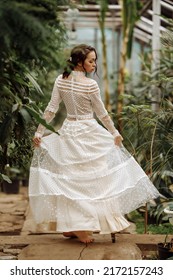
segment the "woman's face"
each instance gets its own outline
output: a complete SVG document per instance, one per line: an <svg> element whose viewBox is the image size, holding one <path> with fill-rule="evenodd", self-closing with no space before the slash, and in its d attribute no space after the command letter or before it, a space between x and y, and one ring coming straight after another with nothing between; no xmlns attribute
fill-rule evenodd
<svg viewBox="0 0 173 280"><path fill-rule="evenodd" d="M94 51L90 51L92 52L88 53L86 60L85 58L84 64L83 66L85 70L87 73L91 73L91 72L95 71L96 63L96 55Z"/></svg>

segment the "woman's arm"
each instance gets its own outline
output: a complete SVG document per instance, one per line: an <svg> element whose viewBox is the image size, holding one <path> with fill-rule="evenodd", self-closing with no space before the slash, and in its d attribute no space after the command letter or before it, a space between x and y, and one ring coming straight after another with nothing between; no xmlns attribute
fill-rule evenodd
<svg viewBox="0 0 173 280"><path fill-rule="evenodd" d="M105 107L100 95L100 91L97 83L94 81L90 89L90 97L93 109L93 110L98 118L111 134L114 136L115 140L115 144L119 144L123 139L122 137L118 131L115 127L113 122L108 113Z"/></svg>
<svg viewBox="0 0 173 280"><path fill-rule="evenodd" d="M51 98L45 110L43 115L43 119L48 123L49 123L52 121L55 116L55 115L59 108L59 105L62 99L59 93L57 82L58 84L58 78L57 78L54 84L53 90L52 91ZM41 124L40 123L35 133L34 138L33 140L35 145L38 146L40 143L40 141L44 133L46 128Z"/></svg>

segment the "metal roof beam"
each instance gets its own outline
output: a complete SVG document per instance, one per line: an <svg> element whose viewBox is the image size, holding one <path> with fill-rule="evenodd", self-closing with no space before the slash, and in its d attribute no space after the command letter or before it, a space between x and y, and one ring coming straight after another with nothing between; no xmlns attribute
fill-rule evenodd
<svg viewBox="0 0 173 280"><path fill-rule="evenodd" d="M168 9L169 10L173 11L173 5L171 5L163 1L161 1L161 6L162 6Z"/></svg>

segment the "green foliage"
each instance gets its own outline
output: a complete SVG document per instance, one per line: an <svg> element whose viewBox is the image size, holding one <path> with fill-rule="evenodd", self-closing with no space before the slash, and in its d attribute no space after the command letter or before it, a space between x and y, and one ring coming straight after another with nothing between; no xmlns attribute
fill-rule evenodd
<svg viewBox="0 0 173 280"><path fill-rule="evenodd" d="M134 156L151 179L160 192L166 199L157 200L157 205L153 206L149 203L148 206L148 212L149 218L153 219L156 224L164 223L169 220L164 211L164 207L167 205L172 205L173 193L171 189L173 182L173 109L173 58L172 51L173 33L171 28L170 30L162 34L162 43L160 64L159 68L152 72L151 67L151 53L145 54L143 58L143 70L140 74L140 79L138 84L134 86L132 82L129 79L126 85L125 104L122 114L122 118L124 126L123 131L124 140L125 145ZM153 96L160 96L159 111L153 111L151 107L153 98Z"/></svg>
<svg viewBox="0 0 173 280"><path fill-rule="evenodd" d="M173 229L171 224L170 223L165 221L164 223L160 223L158 224L155 222L149 217L149 222L147 226L147 232L151 234L171 234L173 233ZM139 234L143 234L145 231L145 222L143 212L141 212L136 210L132 212L128 215L128 217L131 222L135 223L136 227L136 232Z"/></svg>
<svg viewBox="0 0 173 280"><path fill-rule="evenodd" d="M122 24L123 32L123 37L127 36L126 35L127 29L128 31L128 36L127 53L127 57L129 58L131 57L133 40L133 32L136 21L140 18L140 12L143 6L143 5L140 1L134 0L120 0L122 7L122 14L123 26Z"/></svg>
<svg viewBox="0 0 173 280"><path fill-rule="evenodd" d="M173 34L171 29L170 31L162 34L162 42L160 68L153 72L151 71L151 55L150 53L144 56L143 63L143 71L141 71L139 84L135 86L129 81L126 86L125 105L123 109L122 116L124 126L123 133L125 140L125 144L128 148L131 151L147 173L166 197L170 197L172 193L167 188L173 183L173 168L172 164L173 160L173 95L172 87L173 75L173 61L172 48ZM152 111L151 104L152 96L160 94L160 109L158 112Z"/></svg>
<svg viewBox="0 0 173 280"><path fill-rule="evenodd" d="M0 174L0 183L3 181L5 181L9 183L11 183L12 182L8 176L1 173Z"/></svg>
<svg viewBox="0 0 173 280"><path fill-rule="evenodd" d="M0 32L0 52L2 56L6 59L11 53L11 51L15 52L16 57L20 58L20 62L33 63L33 59L38 63L45 63L47 64L56 62L58 65L58 60L56 56L57 51L62 45L63 40L64 42L65 29L60 18L57 17L57 9L58 1L51 0L47 1L39 1L35 0L19 1L10 0L8 1L1 1L0 6L0 23L1 27ZM2 67L4 60L1 59Z"/></svg>
<svg viewBox="0 0 173 280"><path fill-rule="evenodd" d="M38 77L43 77L43 72L48 72L51 70L58 69L61 65L63 61L61 53L61 59L58 58L60 53L64 46L66 39L65 27L63 25L58 13L58 5L64 4L64 1L47 0L28 0L24 1L20 0L12 1L13 0L5 1L0 1L0 23L1 27L0 32L0 93L1 97L0 110L0 141L1 147L0 156L1 154L0 168L1 180L8 179L3 175L7 175L6 166L10 166L10 170L18 169L23 170L27 167L32 155L32 148L31 141L35 125L40 122L53 131L53 128L45 123L40 116L43 112L40 108L40 104L44 103L45 97L38 81Z"/></svg>
<svg viewBox="0 0 173 280"><path fill-rule="evenodd" d="M108 0L97 0L97 2L100 6L100 12L99 19L101 25L102 23L103 27L105 22L106 13L108 10Z"/></svg>
<svg viewBox="0 0 173 280"><path fill-rule="evenodd" d="M40 117L40 115L35 109L31 108L27 105L25 105L24 108L26 108L27 111L25 111L30 113L30 115L31 115L41 124L47 128L49 130L57 134L59 134L59 133L55 131L55 130L51 125L47 124L45 120L44 119Z"/></svg>
<svg viewBox="0 0 173 280"><path fill-rule="evenodd" d="M148 208L149 212L149 216L152 218L154 218L156 224L160 224L162 223L169 222L170 215L165 213L165 208L167 208L172 209L173 205L173 197L171 200L171 198L169 199L161 199L160 203L158 204L154 207L153 208L150 204L148 205L149 209Z"/></svg>
<svg viewBox="0 0 173 280"><path fill-rule="evenodd" d="M159 187L161 179L171 178L169 184L171 184L171 180L173 173L172 161L173 159L173 112L171 108L168 103L158 112L153 112L148 105L134 105L134 104L125 106L123 112L124 129L123 132L125 140L126 145L128 148L134 155L143 168L155 181ZM161 177L159 181L157 180L158 176Z"/></svg>

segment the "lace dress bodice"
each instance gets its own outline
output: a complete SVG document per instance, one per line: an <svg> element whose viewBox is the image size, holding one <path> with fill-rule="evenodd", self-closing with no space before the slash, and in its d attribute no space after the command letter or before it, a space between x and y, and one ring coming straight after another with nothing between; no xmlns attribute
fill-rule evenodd
<svg viewBox="0 0 173 280"><path fill-rule="evenodd" d="M43 115L43 117L48 124L53 119L55 115L58 110L60 102L63 100L67 111L67 118L71 120L78 120L93 119L93 113L95 113L97 117L112 135L115 137L119 135L119 132L115 128L113 122L110 117L101 99L100 92L98 85L96 81L90 78L86 77L84 72L77 71L73 71L68 78L63 79L60 74L55 81L50 101L47 106ZM46 128L40 124L35 135L37 137L42 137Z"/></svg>

